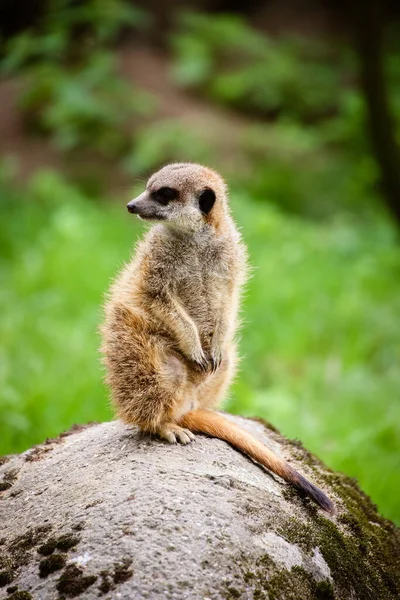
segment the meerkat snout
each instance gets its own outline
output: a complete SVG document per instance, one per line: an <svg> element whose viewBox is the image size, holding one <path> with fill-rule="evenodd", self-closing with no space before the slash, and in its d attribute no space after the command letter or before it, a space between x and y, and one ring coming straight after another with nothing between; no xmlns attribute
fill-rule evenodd
<svg viewBox="0 0 400 600"><path fill-rule="evenodd" d="M132 213L133 214L137 214L138 212L137 206L136 205L135 200L131 200L127 205L128 212Z"/></svg>

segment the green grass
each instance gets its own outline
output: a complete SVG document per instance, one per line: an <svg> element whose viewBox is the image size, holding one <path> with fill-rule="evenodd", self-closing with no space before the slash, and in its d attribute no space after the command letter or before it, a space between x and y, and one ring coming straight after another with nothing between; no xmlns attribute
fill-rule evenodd
<svg viewBox="0 0 400 600"><path fill-rule="evenodd" d="M239 210L237 214L251 253L251 262L255 267L245 303L242 349L245 358L228 409L250 415L260 415L270 420L288 436L299 438L331 466L358 478L362 486L386 515L400 522L398 495L400 484L400 332L397 322L400 311L400 254L392 228L378 220L372 225L341 221L330 225L312 224L284 216L266 207L247 200L245 213Z"/></svg>
<svg viewBox="0 0 400 600"><path fill-rule="evenodd" d="M328 223L314 223L284 215L266 203L256 202L240 193L232 199L235 214L249 248L254 269L245 300L241 347L243 358L242 367L226 407L231 411L268 418L288 436L299 438L331 466L356 477L386 516L400 522L398 495L400 487L400 329L397 324L400 311L400 254L392 228L380 217L374 223L352 222L344 218ZM99 338L97 333L103 295L114 273L127 257L142 226L125 212L123 198L118 205L88 198L53 173L41 173L24 193L14 191L4 184L0 190L0 389L0 454L18 452L69 427L72 423L111 418L98 354Z"/></svg>
<svg viewBox="0 0 400 600"><path fill-rule="evenodd" d="M128 257L132 240L138 230L120 208L88 200L53 174L43 174L37 177L26 197L2 197L0 292L1 322L0 379L1 383L0 418L1 427L0 452L20 451L48 436L53 436L75 422L109 419L111 414L103 385L98 353L99 338L97 332L104 292L115 269Z"/></svg>

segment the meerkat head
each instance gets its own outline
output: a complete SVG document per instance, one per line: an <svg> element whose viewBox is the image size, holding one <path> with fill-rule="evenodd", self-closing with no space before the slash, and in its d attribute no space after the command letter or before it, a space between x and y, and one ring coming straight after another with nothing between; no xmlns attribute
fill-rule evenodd
<svg viewBox="0 0 400 600"><path fill-rule="evenodd" d="M153 221L162 221L175 228L189 232L198 231L206 224L218 226L226 206L226 186L222 178L214 171L201 165L188 163L175 163L164 167L149 178L145 191L139 196L128 203L127 207L129 212L136 214L142 219Z"/></svg>

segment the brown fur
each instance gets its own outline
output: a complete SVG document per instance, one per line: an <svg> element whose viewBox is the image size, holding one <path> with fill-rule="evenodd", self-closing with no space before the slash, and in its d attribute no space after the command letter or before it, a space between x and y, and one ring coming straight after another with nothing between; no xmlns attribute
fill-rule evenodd
<svg viewBox="0 0 400 600"><path fill-rule="evenodd" d="M123 422L135 424L143 431L155 433L170 442L189 443L194 437L193 432L202 432L225 440L288 481L304 490L328 511L334 508L326 496L254 438L213 411L221 401L234 375L237 362L235 335L237 330L240 293L247 275L247 258L246 251L229 211L226 186L218 173L200 165L184 163L166 166L149 179L145 192L127 206L142 218L158 223L151 228L136 249L135 255L118 276L111 289L105 309L102 349L114 406ZM206 215L199 208L199 196L206 188L215 192L215 203ZM165 206L154 200L154 194L163 187L177 190L178 196Z"/></svg>

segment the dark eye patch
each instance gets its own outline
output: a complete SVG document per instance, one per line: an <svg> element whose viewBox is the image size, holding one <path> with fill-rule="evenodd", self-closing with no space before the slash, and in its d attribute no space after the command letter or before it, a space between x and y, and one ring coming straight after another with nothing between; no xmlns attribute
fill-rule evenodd
<svg viewBox="0 0 400 600"><path fill-rule="evenodd" d="M165 206L171 201L175 200L178 196L177 190L167 187L162 187L155 191L151 194L152 198L159 203Z"/></svg>
<svg viewBox="0 0 400 600"><path fill-rule="evenodd" d="M216 198L215 192L211 188L207 188L199 195L199 207L202 213L207 215L211 210L215 202Z"/></svg>

